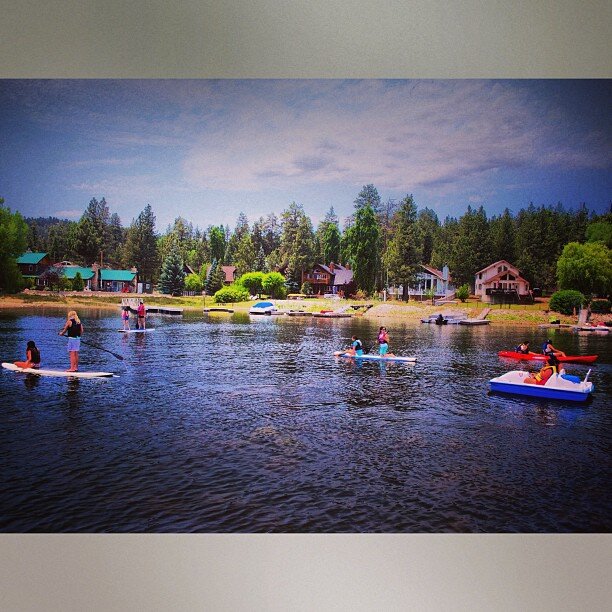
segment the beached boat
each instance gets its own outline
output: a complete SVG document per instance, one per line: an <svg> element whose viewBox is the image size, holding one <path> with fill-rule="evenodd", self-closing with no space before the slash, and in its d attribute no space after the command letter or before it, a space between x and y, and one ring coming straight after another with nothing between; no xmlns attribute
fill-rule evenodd
<svg viewBox="0 0 612 612"><path fill-rule="evenodd" d="M345 307L334 311L330 310L322 310L319 312L312 313L314 317L327 318L349 318L353 316L351 313L347 312L351 307Z"/></svg>
<svg viewBox="0 0 612 612"><path fill-rule="evenodd" d="M310 317L314 315L312 314L314 313L301 310L290 310L284 313L288 316L306 316Z"/></svg>
<svg viewBox="0 0 612 612"><path fill-rule="evenodd" d="M249 314L258 315L271 315L278 312L278 310L274 303L269 301L262 301L264 302L259 302L252 306L249 310Z"/></svg>
<svg viewBox="0 0 612 612"><path fill-rule="evenodd" d="M552 374L544 384L527 382L533 380L532 375L525 371L511 371L489 380L491 391L542 398L575 401L586 401L594 389L594 385L587 380L591 370L590 369L582 382L578 377L564 374Z"/></svg>
<svg viewBox="0 0 612 612"><path fill-rule="evenodd" d="M581 332L605 333L609 333L611 327L605 326L599 326L601 325L595 326L584 325L582 326L573 326L574 331Z"/></svg>
<svg viewBox="0 0 612 612"><path fill-rule="evenodd" d="M490 324L490 320L484 319L480 319L473 318L469 319L466 319L458 321L460 325L467 325L471 326L482 325L486 325Z"/></svg>
<svg viewBox="0 0 612 612"><path fill-rule="evenodd" d="M519 360L540 361L546 361L547 357L540 353L535 353L531 352L526 354L514 351L499 351L497 356ZM564 357L557 357L558 362L567 362L588 364L592 363L597 359L598 355L571 355Z"/></svg>

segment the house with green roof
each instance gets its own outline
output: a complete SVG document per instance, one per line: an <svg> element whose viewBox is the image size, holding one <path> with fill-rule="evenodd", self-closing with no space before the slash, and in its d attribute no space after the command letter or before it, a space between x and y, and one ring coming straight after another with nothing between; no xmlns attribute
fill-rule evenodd
<svg viewBox="0 0 612 612"><path fill-rule="evenodd" d="M100 269L94 264L93 268L95 276L97 273L97 282L98 290L107 291L135 292L137 289L137 271L135 267L130 270Z"/></svg>
<svg viewBox="0 0 612 612"><path fill-rule="evenodd" d="M40 286L39 277L51 264L48 254L44 252L34 252L28 251L17 258L16 262L20 270L23 277L27 279L33 279L37 287Z"/></svg>

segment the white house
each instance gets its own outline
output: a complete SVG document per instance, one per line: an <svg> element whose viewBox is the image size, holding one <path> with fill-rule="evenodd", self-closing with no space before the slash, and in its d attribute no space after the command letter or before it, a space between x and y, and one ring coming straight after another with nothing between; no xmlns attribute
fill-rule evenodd
<svg viewBox="0 0 612 612"><path fill-rule="evenodd" d="M514 266L505 260L500 260L478 271L475 276L475 295L480 297L483 302L495 302L499 296L507 301L513 301L506 298L515 298L520 301L521 296L531 296L531 293L528 281L520 276L519 270Z"/></svg>
<svg viewBox="0 0 612 612"><path fill-rule="evenodd" d="M449 269L446 264L441 271L430 266L424 265L419 265L423 270L416 274L415 282L409 287L408 294L410 298L419 300L423 299L433 287L434 293L434 297L438 298L442 297L447 298L451 297L456 291L449 273ZM402 298L403 288L401 285L398 287L389 287L389 293L390 297Z"/></svg>

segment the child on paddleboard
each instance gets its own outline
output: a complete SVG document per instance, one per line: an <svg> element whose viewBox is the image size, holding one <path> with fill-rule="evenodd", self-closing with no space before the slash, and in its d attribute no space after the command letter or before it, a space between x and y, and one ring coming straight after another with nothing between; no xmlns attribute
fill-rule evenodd
<svg viewBox="0 0 612 612"><path fill-rule="evenodd" d="M354 334L351 339L352 341L351 346L346 352L347 354L355 356L363 356L363 346L361 340Z"/></svg>
<svg viewBox="0 0 612 612"><path fill-rule="evenodd" d="M80 341L84 328L75 310L72 310L68 312L66 323L63 328L59 333L59 335L68 335L68 345L67 349L69 353L70 361L70 368L66 371L73 372L78 371L79 354L80 346Z"/></svg>
<svg viewBox="0 0 612 612"><path fill-rule="evenodd" d="M396 356L392 353L388 353L389 337L386 327L382 326L381 325L377 339L379 346L379 355L382 357L391 357Z"/></svg>
<svg viewBox="0 0 612 612"><path fill-rule="evenodd" d="M123 329L129 331L130 329L129 321L130 315L130 311L129 306L123 306L122 311L122 313Z"/></svg>
<svg viewBox="0 0 612 612"><path fill-rule="evenodd" d="M35 341L28 341L26 349L26 361L17 361L13 363L18 367L25 369L29 368L33 368L38 369L40 366L41 359L39 350L36 346Z"/></svg>

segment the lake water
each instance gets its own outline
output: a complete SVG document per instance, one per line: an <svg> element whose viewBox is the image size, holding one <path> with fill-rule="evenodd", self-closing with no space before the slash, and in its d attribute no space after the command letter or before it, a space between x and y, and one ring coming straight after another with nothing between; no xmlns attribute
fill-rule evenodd
<svg viewBox="0 0 612 612"><path fill-rule="evenodd" d="M102 350L82 345L80 369L113 371L119 376L111 379L44 378L0 370L0 532L471 532L608 532L611 526L610 461L612 355L609 338L534 328L437 326L369 318L325 319L231 315L148 316L152 334L119 334L119 311L80 310L86 329L84 340L125 357L122 361ZM510 369L537 369L536 364L498 359L496 351L511 348L527 337L536 348L548 336L568 354L600 354L590 376L597 391L586 405L488 394L488 380ZM64 338L57 335L65 319L63 312L42 310L36 315L11 312L0 313L0 351L3 362L22 358L27 340L34 339L41 350L44 368L69 367ZM355 332L369 349L381 324L388 326L394 353L417 356L417 364L364 362L360 364L332 357L333 351L347 346ZM584 376L589 367L567 364L567 372Z"/></svg>

